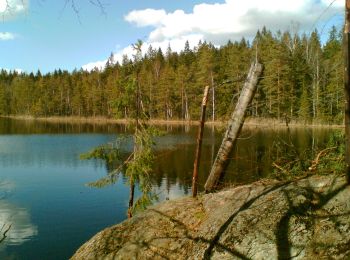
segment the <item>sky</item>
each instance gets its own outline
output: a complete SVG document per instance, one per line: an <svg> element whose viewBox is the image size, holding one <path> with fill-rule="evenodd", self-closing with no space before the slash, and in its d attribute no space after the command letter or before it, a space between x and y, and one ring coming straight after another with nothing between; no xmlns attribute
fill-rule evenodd
<svg viewBox="0 0 350 260"><path fill-rule="evenodd" d="M123 53L131 56L133 51L131 45L140 39L144 42L143 51L147 50L150 45L157 48L161 47L164 51L170 45L173 51L179 51L184 47L185 41L189 41L191 47L197 45L200 40L210 42L217 46L223 45L229 40L239 40L243 37L251 40L259 29L265 26L273 32L287 30L300 33L309 33L317 27L323 41L326 39L329 29L333 25L340 29L343 22L344 0L190 0L86 0L0 0L0 68L28 72L40 71L46 73L59 69L70 71L81 68L90 70L96 67L102 68L108 58L112 53L115 61L121 61Z"/></svg>

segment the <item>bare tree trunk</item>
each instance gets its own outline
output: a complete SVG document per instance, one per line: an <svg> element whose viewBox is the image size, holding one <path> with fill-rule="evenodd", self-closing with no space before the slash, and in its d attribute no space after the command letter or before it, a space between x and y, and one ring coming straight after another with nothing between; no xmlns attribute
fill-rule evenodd
<svg viewBox="0 0 350 260"><path fill-rule="evenodd" d="M66 108L67 114L69 114L69 116L72 112L71 111L70 96L70 92L68 88L67 93L67 99L66 97L67 101L66 99L67 106L67 110Z"/></svg>
<svg viewBox="0 0 350 260"><path fill-rule="evenodd" d="M332 118L333 116L333 94L331 94L330 110L330 114Z"/></svg>
<svg viewBox="0 0 350 260"><path fill-rule="evenodd" d="M234 111L232 114L228 124L228 128L226 132L220 148L211 170L210 174L206 182L205 187L206 192L212 191L217 185L219 181L223 176L228 164L228 158L232 151L235 145L238 136L244 123L245 117L245 113L247 108L251 102L255 93L260 74L262 73L262 65L258 63L252 63L249 73Z"/></svg>
<svg viewBox="0 0 350 260"><path fill-rule="evenodd" d="M188 100L186 91L186 89L184 93L185 95L185 120L189 120L190 119L189 114L188 104Z"/></svg>
<svg viewBox="0 0 350 260"><path fill-rule="evenodd" d="M131 218L132 216L132 211L134 200L134 195L135 185L133 181L130 182L130 187L129 202L128 211L127 215L128 213L128 218Z"/></svg>
<svg viewBox="0 0 350 260"><path fill-rule="evenodd" d="M185 116L184 115L184 91L183 82L182 80L181 87L181 118L183 121Z"/></svg>
<svg viewBox="0 0 350 260"><path fill-rule="evenodd" d="M211 137L212 141L211 139L212 144L211 149L211 162L209 163L213 164L214 160L215 148L215 128L214 123L211 128Z"/></svg>
<svg viewBox="0 0 350 260"><path fill-rule="evenodd" d="M316 118L316 100L315 96L316 90L315 91L316 87L315 80L314 78L313 81L312 87L313 91L312 96L313 96L312 100L313 120L317 119ZM312 76L315 77L315 75Z"/></svg>
<svg viewBox="0 0 350 260"><path fill-rule="evenodd" d="M350 36L350 0L346 0L345 7L345 19L344 42L344 47L345 69L344 78L345 100L345 145L346 149L345 154L345 158L347 166L347 171L346 169L348 182L350 185L350 44L349 40Z"/></svg>
<svg viewBox="0 0 350 260"><path fill-rule="evenodd" d="M293 118L294 106L294 97L293 99L294 93L294 83L292 83L291 88L291 94L290 92L291 100L290 112L290 116L291 120Z"/></svg>
<svg viewBox="0 0 350 260"><path fill-rule="evenodd" d="M211 79L212 95L212 121L215 122L215 89L213 75L211 71Z"/></svg>
<svg viewBox="0 0 350 260"><path fill-rule="evenodd" d="M61 89L60 94L60 110L59 115L62 116L63 114L63 92ZM29 113L29 110L28 111Z"/></svg>
<svg viewBox="0 0 350 260"><path fill-rule="evenodd" d="M192 196L195 197L197 196L197 189L198 171L200 162L201 150L203 134L205 119L206 110L207 102L208 98L209 86L206 86L204 92L202 104L201 116L200 120L200 124L197 141L197 145L195 157L193 174L192 183Z"/></svg>
<svg viewBox="0 0 350 260"><path fill-rule="evenodd" d="M153 100L151 99L153 98L152 95L152 82L150 82L149 89L149 119L152 119L153 114L152 113L152 108L153 110L152 104Z"/></svg>
<svg viewBox="0 0 350 260"><path fill-rule="evenodd" d="M277 75L278 75L277 88L277 115L279 121L280 119L280 79L279 68L278 66L278 70Z"/></svg>
<svg viewBox="0 0 350 260"><path fill-rule="evenodd" d="M315 100L316 104L315 106L316 112L316 117L319 119L320 114L319 109L319 91L320 87L319 80L319 67L318 54L317 52L316 59L317 57L316 66L316 102Z"/></svg>

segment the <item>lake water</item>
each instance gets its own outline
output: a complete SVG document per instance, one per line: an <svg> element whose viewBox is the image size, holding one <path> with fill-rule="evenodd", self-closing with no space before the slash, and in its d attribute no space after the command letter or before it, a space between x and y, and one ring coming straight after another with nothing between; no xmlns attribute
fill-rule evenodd
<svg viewBox="0 0 350 260"><path fill-rule="evenodd" d="M100 189L87 187L86 183L96 180L105 175L107 171L104 162L96 160L85 161L79 159L79 155L86 152L99 145L113 142L118 135L129 135L132 130L123 125L60 124L6 119L0 119L0 228L4 230L11 224L8 236L0 246L0 259L67 259L87 240L96 233L104 228L123 221L126 217L129 190L125 179L122 175L115 185ZM157 138L156 154L157 158L152 179L154 189L159 196L159 201L179 197L191 192L191 182L197 131L197 127L177 126L162 126L165 135ZM243 132L231 160L230 166L227 172L226 181L232 183L247 183L269 176L272 171L271 164L271 148L274 142L287 136L286 131L260 128L249 128ZM221 141L224 129L208 127L205 131L199 181L202 187ZM320 129L297 129L292 131L293 139L299 150L321 146L327 141L332 130ZM124 147L125 153L131 150L131 142Z"/></svg>

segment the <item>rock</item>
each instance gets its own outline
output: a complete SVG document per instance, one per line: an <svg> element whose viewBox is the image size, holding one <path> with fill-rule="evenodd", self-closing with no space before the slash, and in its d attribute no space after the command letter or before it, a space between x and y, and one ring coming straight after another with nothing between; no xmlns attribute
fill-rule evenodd
<svg viewBox="0 0 350 260"><path fill-rule="evenodd" d="M314 176L291 182L280 182L269 180L261 181L251 184L238 187L233 187L217 193L201 195L196 199L187 197L172 201L167 201L152 207L129 220L100 232L83 245L71 259L210 259L330 259L350 259L350 188L346 183L346 177L332 175L330 176Z"/></svg>

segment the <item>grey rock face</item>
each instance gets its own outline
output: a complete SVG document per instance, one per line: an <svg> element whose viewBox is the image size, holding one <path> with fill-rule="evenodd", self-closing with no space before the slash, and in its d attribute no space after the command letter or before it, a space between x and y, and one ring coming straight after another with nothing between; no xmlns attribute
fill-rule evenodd
<svg viewBox="0 0 350 260"><path fill-rule="evenodd" d="M255 259L350 259L350 187L346 183L345 176L314 176L291 182L281 182L266 180L238 187L233 187L217 193L201 195L198 199L184 198L159 204L120 224L103 230L83 245L71 259Z"/></svg>

